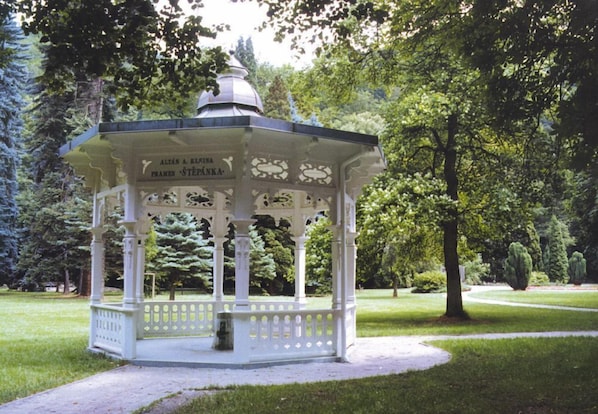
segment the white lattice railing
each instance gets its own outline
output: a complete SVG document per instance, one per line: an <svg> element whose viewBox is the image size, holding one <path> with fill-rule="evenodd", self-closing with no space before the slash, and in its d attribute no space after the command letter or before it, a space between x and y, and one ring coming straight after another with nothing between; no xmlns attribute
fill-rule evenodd
<svg viewBox="0 0 598 414"><path fill-rule="evenodd" d="M119 355L124 356L127 346L125 337L126 333L127 317L132 318L134 311L127 311L123 309L121 305L101 304L93 304L91 307L91 327L90 344L92 347L99 348L105 351Z"/></svg>
<svg viewBox="0 0 598 414"><path fill-rule="evenodd" d="M234 307L234 301L225 301L221 302L209 301L161 301L159 302L144 302L143 307L143 315L142 324L144 337L162 337L210 335L214 333L214 324L218 311L231 311ZM250 311L267 311L295 309L299 305L294 302L260 302L250 302Z"/></svg>
<svg viewBox="0 0 598 414"><path fill-rule="evenodd" d="M215 316L216 311L230 310L232 306L232 302L223 302L217 303L213 301L170 301L166 302L145 302L143 305L143 318L142 320L144 337L202 336L212 334Z"/></svg>
<svg viewBox="0 0 598 414"><path fill-rule="evenodd" d="M323 310L296 310L245 312L232 312L234 323L234 340L236 349L245 349L247 353L246 358L250 361L285 359L325 356L335 356L337 352L337 320L340 315L339 310L327 309Z"/></svg>

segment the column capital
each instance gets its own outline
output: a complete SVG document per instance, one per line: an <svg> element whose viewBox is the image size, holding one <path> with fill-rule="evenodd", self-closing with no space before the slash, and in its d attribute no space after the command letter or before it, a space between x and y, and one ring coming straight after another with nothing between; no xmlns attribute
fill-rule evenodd
<svg viewBox="0 0 598 414"><path fill-rule="evenodd" d="M248 232L250 226L256 222L257 220L250 218L247 218L243 219L232 219L231 222L235 227L236 232L240 233L244 233Z"/></svg>

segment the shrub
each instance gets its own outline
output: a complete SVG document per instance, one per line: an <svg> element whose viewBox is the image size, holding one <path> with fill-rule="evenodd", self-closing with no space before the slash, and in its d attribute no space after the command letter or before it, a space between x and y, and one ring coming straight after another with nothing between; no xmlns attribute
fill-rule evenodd
<svg viewBox="0 0 598 414"><path fill-rule="evenodd" d="M487 280L490 273L490 266L488 263L484 263L480 254L478 254L476 259L464 263L465 271L465 283L469 285L481 285L483 280Z"/></svg>
<svg viewBox="0 0 598 414"><path fill-rule="evenodd" d="M584 258L582 253L575 251L569 260L568 265L568 269L569 281L575 285L581 285L586 274L586 259Z"/></svg>
<svg viewBox="0 0 598 414"><path fill-rule="evenodd" d="M424 293L441 292L446 290L446 276L443 272L437 271L427 271L429 272L420 273L415 276L413 282L414 289L413 290L414 293Z"/></svg>
<svg viewBox="0 0 598 414"><path fill-rule="evenodd" d="M542 286L549 285L550 281L547 274L544 272L532 271L530 279L528 285L531 286Z"/></svg>
<svg viewBox="0 0 598 414"><path fill-rule="evenodd" d="M558 283L567 283L568 279L567 269L568 265L567 255L565 243L563 237L562 225L556 217L552 216L549 227L548 237L549 239L548 246L549 250L548 261L548 266L547 273L551 281Z"/></svg>
<svg viewBox="0 0 598 414"><path fill-rule="evenodd" d="M528 285L532 270L532 260L526 248L520 242L515 242L510 244L507 258L504 265L505 273L505 278L508 284L515 290L525 290Z"/></svg>

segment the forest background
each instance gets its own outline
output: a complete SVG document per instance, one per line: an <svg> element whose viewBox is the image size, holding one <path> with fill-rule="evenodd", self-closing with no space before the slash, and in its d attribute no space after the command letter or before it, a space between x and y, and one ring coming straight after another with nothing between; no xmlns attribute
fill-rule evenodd
<svg viewBox="0 0 598 414"><path fill-rule="evenodd" d="M598 112L597 39L598 8L593 0L508 1L340 1L259 1L268 8L277 36L295 39L298 50L306 37L318 44L318 56L309 68L276 67L255 59L251 38L239 40L234 54L249 70L248 80L264 99L264 116L380 136L389 168L364 190L358 204L358 236L357 283L363 287L410 287L416 274L445 267L449 284L459 280L458 265L465 269L465 283L504 282L505 262L512 242L521 243L531 256L537 283L568 283L567 261L582 254L587 263L587 282L598 277ZM97 122L192 117L200 91L217 88L214 76L226 67L227 53L219 47L206 47L203 39L215 38L224 26L206 27L202 24L200 0L188 0L189 14L175 0L158 4L150 0L0 1L0 115L0 285L27 290L74 286L83 295L89 289L91 194L57 154L58 148ZM148 270L156 274L160 289L193 288L211 290L211 246L207 236L207 224L181 214L157 219L148 241ZM259 217L252 234L252 291L265 294L293 294L293 243L285 220L277 225L270 217ZM310 225L307 249L308 293L328 293L331 283L329 222L323 213ZM122 287L121 230L117 211L106 230L106 286ZM225 287L230 290L234 283L234 242L226 243ZM461 314L459 302L447 305L447 313Z"/></svg>

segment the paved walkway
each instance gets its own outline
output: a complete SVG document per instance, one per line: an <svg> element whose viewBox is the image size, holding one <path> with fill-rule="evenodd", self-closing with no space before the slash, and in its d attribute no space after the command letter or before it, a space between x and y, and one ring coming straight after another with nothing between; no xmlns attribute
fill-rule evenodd
<svg viewBox="0 0 598 414"><path fill-rule="evenodd" d="M71 414L87 413L126 414L147 406L158 400L164 399L152 409L151 414L164 414L190 399L209 392L218 387L249 384L262 385L340 380L402 373L411 370L423 370L450 361L450 354L443 350L426 344L425 342L440 339L491 339L525 337L598 336L598 331L554 332L429 336L380 337L376 338L358 338L356 346L349 356L350 363L319 363L285 365L255 369L239 370L208 368L165 368L141 367L129 365L92 376L82 380L1 405L0 414L49 413ZM566 310L587 311L597 311L593 309L570 308ZM465 295L466 300L479 300ZM515 305L508 302L498 304Z"/></svg>

